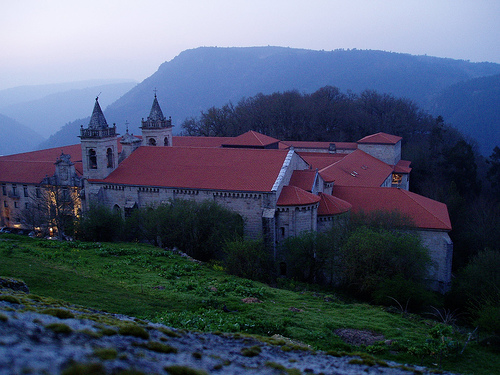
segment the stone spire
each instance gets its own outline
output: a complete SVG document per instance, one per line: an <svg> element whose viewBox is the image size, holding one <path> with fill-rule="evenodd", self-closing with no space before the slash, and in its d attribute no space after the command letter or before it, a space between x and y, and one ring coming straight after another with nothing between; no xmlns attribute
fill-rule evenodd
<svg viewBox="0 0 500 375"><path fill-rule="evenodd" d="M162 112L162 111L158 102L156 94L155 94L153 103L148 120L155 121L153 122L160 121L166 121L166 119Z"/></svg>
<svg viewBox="0 0 500 375"><path fill-rule="evenodd" d="M170 117L168 119L164 116L160 106L155 92L153 104L149 115L146 120L142 119L141 126L142 131L143 145L148 146L172 146L172 121Z"/></svg>
<svg viewBox="0 0 500 375"><path fill-rule="evenodd" d="M108 128L108 125L105 118L98 101L98 97L96 97L95 103L92 115L89 124L89 129L103 129Z"/></svg>
<svg viewBox="0 0 500 375"><path fill-rule="evenodd" d="M83 128L83 125L81 125L80 138L94 138L113 137L117 136L116 129L116 125L113 123L113 127L109 127L100 106L98 101L98 97L96 97L94 107L89 124L87 128Z"/></svg>

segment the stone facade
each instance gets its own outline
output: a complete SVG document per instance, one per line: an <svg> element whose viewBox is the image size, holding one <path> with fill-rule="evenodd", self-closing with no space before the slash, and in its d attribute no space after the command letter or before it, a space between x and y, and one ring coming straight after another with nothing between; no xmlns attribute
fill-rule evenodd
<svg viewBox="0 0 500 375"><path fill-rule="evenodd" d="M390 165L396 165L401 159L401 140L394 144L383 144L361 143L358 144L358 149L363 151Z"/></svg>

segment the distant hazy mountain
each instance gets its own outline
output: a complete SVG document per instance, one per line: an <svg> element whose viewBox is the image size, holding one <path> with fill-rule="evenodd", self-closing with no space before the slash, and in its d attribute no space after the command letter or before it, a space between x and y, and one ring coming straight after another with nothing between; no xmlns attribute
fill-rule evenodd
<svg viewBox="0 0 500 375"><path fill-rule="evenodd" d="M500 146L500 74L495 76L483 77L470 80L453 85L444 90L436 99L431 109L432 113L442 115L444 119L462 132L472 137L478 141L481 153L487 157L491 154L495 146Z"/></svg>
<svg viewBox="0 0 500 375"><path fill-rule="evenodd" d="M32 130L6 116L0 114L0 155L5 155L30 151L34 150L39 143L43 141L43 138Z"/></svg>
<svg viewBox="0 0 500 375"><path fill-rule="evenodd" d="M44 86L27 86L19 88L0 91L0 97L3 97L12 104L6 105L0 100L0 113L12 118L37 132L46 138L59 130L67 123L79 117L86 117L93 108L93 98L100 94L100 102L105 106L113 102L136 85L133 81L95 85L96 81L89 81L90 86L79 88L83 84L75 82L73 89L67 90L71 84ZM16 100L15 104L13 98L8 96L4 92L15 92ZM64 89L64 91L51 92L58 89ZM40 97L43 93L48 95Z"/></svg>
<svg viewBox="0 0 500 375"><path fill-rule="evenodd" d="M14 104L32 101L39 99L52 94L74 90L85 89L91 87L102 86L102 85L126 83L133 82L129 79L101 79L99 80L88 80L55 84L35 85L30 85L20 86L8 89L0 90L0 109ZM97 91L94 95L98 95Z"/></svg>
<svg viewBox="0 0 500 375"><path fill-rule="evenodd" d="M139 133L140 120L149 115L155 88L165 116L171 116L175 127L173 132L180 132L180 125L185 118L198 115L201 111L213 106L220 106L230 101L237 102L244 97L253 96L260 92L267 94L274 92L295 89L309 94L326 85L336 86L345 92L349 90L356 93L369 89L415 100L422 108L430 110L441 93L454 84L476 78L500 74L500 64L486 63L472 63L467 61L366 50L317 51L275 47L230 48L203 47L185 51L170 61L163 63L155 73L124 95L104 110L108 123L117 123L119 133L124 133L126 120L130 123L130 132ZM87 125L88 119L66 124L65 129L51 137L49 146L76 142L80 124ZM478 119L477 127L485 125ZM73 140L65 137L69 134L73 134ZM87 104L89 108L93 106L93 101Z"/></svg>

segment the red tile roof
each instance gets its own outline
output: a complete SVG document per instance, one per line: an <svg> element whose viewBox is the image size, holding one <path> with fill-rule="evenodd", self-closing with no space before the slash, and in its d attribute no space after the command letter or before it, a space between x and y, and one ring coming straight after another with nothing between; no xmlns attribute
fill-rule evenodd
<svg viewBox="0 0 500 375"><path fill-rule="evenodd" d="M400 161L394 166L394 172L397 173L409 174L411 172L412 168L410 167L411 161L402 160L398 160Z"/></svg>
<svg viewBox="0 0 500 375"><path fill-rule="evenodd" d="M297 152L311 167L312 169L316 169L316 168L320 170L337 162L349 154L339 153L328 153L306 152Z"/></svg>
<svg viewBox="0 0 500 375"><path fill-rule="evenodd" d="M335 186L363 186L367 187L372 186L378 187L382 185L387 178L393 173L393 167L366 153L360 150L357 150L352 153L348 154L343 158L331 165L320 169L320 174L325 181L333 181Z"/></svg>
<svg viewBox="0 0 500 375"><path fill-rule="evenodd" d="M320 197L295 186L284 186L281 192L277 202L277 206L296 206L309 205L317 203L320 201Z"/></svg>
<svg viewBox="0 0 500 375"><path fill-rule="evenodd" d="M446 205L436 201L402 189L394 188L333 186L332 195L333 195L352 204L353 208L353 212L363 212L367 213L377 211L398 211L407 216L412 220L416 227L424 229L435 229L448 231L452 229L451 224Z"/></svg>
<svg viewBox="0 0 500 375"><path fill-rule="evenodd" d="M318 216L328 216L341 214L349 211L353 208L351 204L341 199L328 194L320 193L319 192L320 202L318 209Z"/></svg>
<svg viewBox="0 0 500 375"><path fill-rule="evenodd" d="M308 169L304 170L295 170L292 174L289 185L298 187L306 191L311 192L315 181L317 171L312 169Z"/></svg>
<svg viewBox="0 0 500 375"><path fill-rule="evenodd" d="M0 181L7 182L33 184L38 184L47 176L53 176L55 172L55 163L62 152L71 156L71 160L75 165L76 173L82 176L81 148L81 144L76 145L64 146L43 150L23 153L4 156L0 157Z"/></svg>
<svg viewBox="0 0 500 375"><path fill-rule="evenodd" d="M122 184L141 186L155 186L174 187L192 189L205 189L243 191L256 191L269 192L275 183L288 152L284 150L263 150L231 148L162 147L140 147L127 158L104 180L98 180L105 183Z"/></svg>
<svg viewBox="0 0 500 375"><path fill-rule="evenodd" d="M309 148L310 149L320 149L329 150L331 144L334 144L336 147L336 149L350 149L354 150L357 149L357 143L349 142L330 142L308 141L282 141L279 143L289 147L300 148L305 149Z"/></svg>
<svg viewBox="0 0 500 375"><path fill-rule="evenodd" d="M221 147L221 145L231 139L233 137L212 137L190 136L173 136L172 143L174 147L178 146L183 147Z"/></svg>
<svg viewBox="0 0 500 375"><path fill-rule="evenodd" d="M372 144L392 144L394 145L398 143L402 138L402 137L397 136L380 132L375 134L367 136L359 140L357 143Z"/></svg>
<svg viewBox="0 0 500 375"><path fill-rule="evenodd" d="M235 146L254 147L258 147L262 148L263 147L280 142L279 140L269 136L253 131L249 131L236 137L232 137L227 139L227 141L224 141L223 146Z"/></svg>

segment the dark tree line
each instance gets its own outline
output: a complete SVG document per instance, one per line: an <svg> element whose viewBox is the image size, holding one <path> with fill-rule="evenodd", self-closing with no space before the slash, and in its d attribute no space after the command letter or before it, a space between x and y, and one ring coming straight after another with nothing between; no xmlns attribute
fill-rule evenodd
<svg viewBox="0 0 500 375"><path fill-rule="evenodd" d="M289 91L267 95L259 94L253 97L243 99L236 105L229 103L219 108L214 107L202 112L199 118L189 118L182 123L183 134L194 136L237 136L249 130L253 130L283 140L299 140L352 142L372 133L380 131L403 136L406 140L423 131L428 132L432 129L433 119L421 110L410 100L377 93L369 90L357 95L350 93L343 93L336 87L326 86L311 94L302 94L297 91Z"/></svg>

